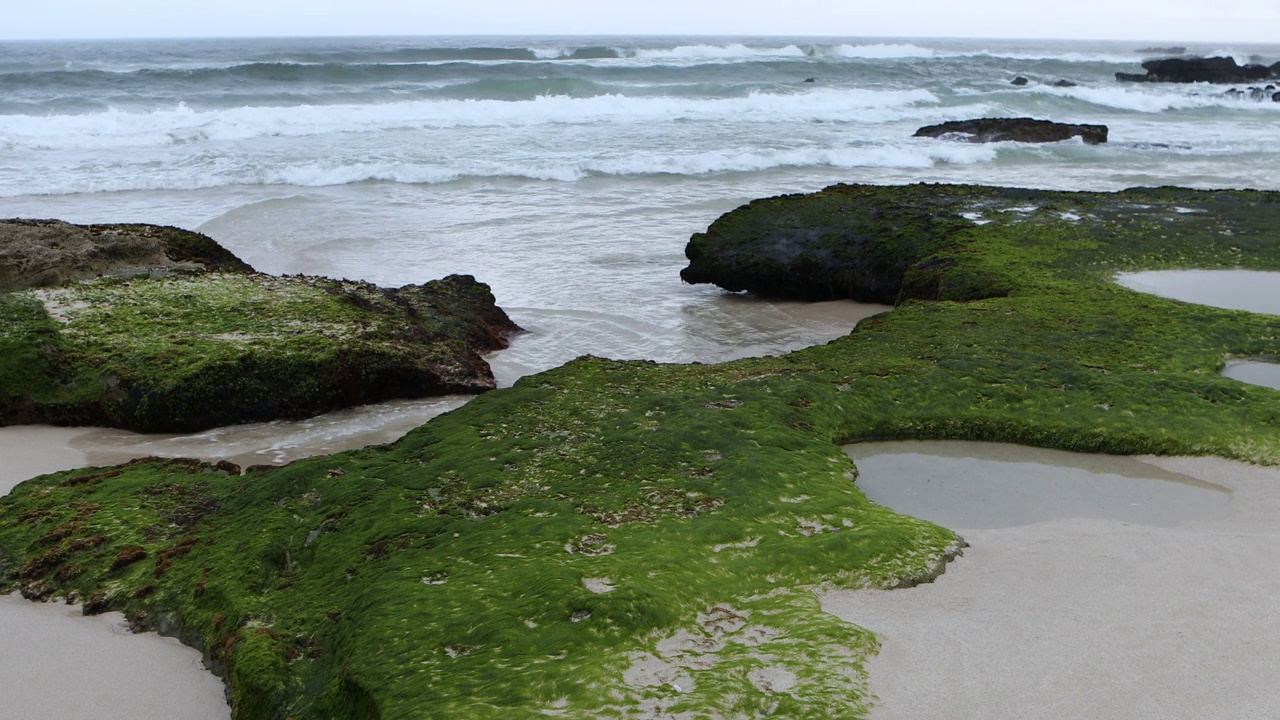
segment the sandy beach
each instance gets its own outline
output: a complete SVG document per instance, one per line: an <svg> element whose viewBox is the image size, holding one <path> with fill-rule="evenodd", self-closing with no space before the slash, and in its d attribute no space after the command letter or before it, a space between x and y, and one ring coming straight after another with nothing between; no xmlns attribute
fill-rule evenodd
<svg viewBox="0 0 1280 720"><path fill-rule="evenodd" d="M933 718L967 719L1014 718L1027 719L1270 718L1280 706L1280 686L1274 681L1280 664L1280 579L1272 551L1280 531L1280 471L1211 458L1143 458L1155 466L1231 489L1226 513L1169 527L1095 519L1061 519L1001 529L957 529L971 545L936 582L907 590L830 592L821 599L824 610L879 633L882 652L868 664L872 689L880 700L871 717L877 720Z"/></svg>

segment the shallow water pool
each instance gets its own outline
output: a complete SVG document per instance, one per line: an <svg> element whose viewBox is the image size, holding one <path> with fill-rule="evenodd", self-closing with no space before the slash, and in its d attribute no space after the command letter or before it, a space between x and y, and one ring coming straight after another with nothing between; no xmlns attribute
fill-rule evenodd
<svg viewBox="0 0 1280 720"><path fill-rule="evenodd" d="M874 503L954 529L979 529L1012 527L1069 518L1091 518L1158 526L1174 526L1188 521L1218 517L1225 512L1231 493L1223 487L1160 468L1133 457L1075 453L1008 444L950 441L902 441L853 444L844 448L860 469L857 485Z"/></svg>
<svg viewBox="0 0 1280 720"><path fill-rule="evenodd" d="M1171 299L1228 309L1242 310L1259 313L1280 314L1280 272L1244 270L1171 270L1122 273L1116 276L1116 282L1130 289Z"/></svg>

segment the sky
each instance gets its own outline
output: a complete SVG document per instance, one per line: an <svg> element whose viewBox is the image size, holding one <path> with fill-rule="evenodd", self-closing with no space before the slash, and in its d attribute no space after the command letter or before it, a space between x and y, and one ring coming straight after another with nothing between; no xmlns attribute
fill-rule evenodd
<svg viewBox="0 0 1280 720"><path fill-rule="evenodd" d="M1036 2L1032 0L665 0L291 0L216 0L193 3L163 0L0 0L0 39L366 35L639 35L800 35L866 37L971 37L1154 40L1200 42L1280 42L1280 0L1069 0L1065 2Z"/></svg>

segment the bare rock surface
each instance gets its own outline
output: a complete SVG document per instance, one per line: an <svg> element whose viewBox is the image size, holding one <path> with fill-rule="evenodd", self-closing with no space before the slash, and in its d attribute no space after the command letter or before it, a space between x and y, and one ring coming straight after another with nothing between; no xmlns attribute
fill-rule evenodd
<svg viewBox="0 0 1280 720"><path fill-rule="evenodd" d="M956 136L971 142L982 143L1007 141L1033 143L1056 142L1078 137L1088 144L1099 144L1107 142L1108 128L1104 125L1062 123L1022 117L1018 118L986 118L949 122L923 127L916 131L914 137L930 137L934 138Z"/></svg>
<svg viewBox="0 0 1280 720"><path fill-rule="evenodd" d="M142 275L167 275L175 273L222 272L253 272L252 268L206 236L177 228L142 224L76 225L57 220L0 219L0 292L61 285L68 282L106 276L124 278Z"/></svg>

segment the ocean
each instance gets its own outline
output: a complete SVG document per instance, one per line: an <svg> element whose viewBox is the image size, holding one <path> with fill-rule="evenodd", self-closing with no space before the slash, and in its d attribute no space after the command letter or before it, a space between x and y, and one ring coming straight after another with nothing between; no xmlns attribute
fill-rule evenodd
<svg viewBox="0 0 1280 720"><path fill-rule="evenodd" d="M264 272L320 274L397 285L465 272L491 285L499 302L528 333L491 359L502 385L583 354L677 362L710 362L786 351L843 336L858 317L883 308L775 302L680 283L684 243L722 213L756 197L815 190L834 183L971 182L1068 189L1118 189L1142 184L1280 189L1280 103L1226 97L1221 86L1118 84L1114 72L1140 72L1143 46L1120 42L820 38L634 37L452 37L0 42L0 216L55 217L75 222L143 222L178 225L208 234ZM150 453L237 457L269 462L392 438L462 398L376 406L308 421L218 430L181 440L137 439ZM1108 144L986 145L910 137L919 126L955 119L1021 115L1110 126ZM1280 46L1201 46L1188 52L1270 63L1280 59ZM129 444L120 433L104 434L104 449Z"/></svg>

